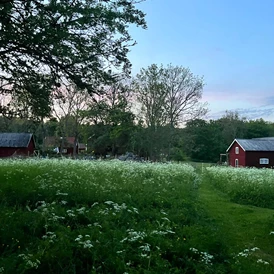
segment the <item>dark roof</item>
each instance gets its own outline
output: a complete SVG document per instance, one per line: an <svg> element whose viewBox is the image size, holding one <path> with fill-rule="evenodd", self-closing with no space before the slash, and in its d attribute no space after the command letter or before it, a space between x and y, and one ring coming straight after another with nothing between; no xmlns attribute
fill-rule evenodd
<svg viewBox="0 0 274 274"><path fill-rule="evenodd" d="M33 135L30 133L0 133L0 147L16 147L20 148L24 147L28 147L28 146Z"/></svg>
<svg viewBox="0 0 274 274"><path fill-rule="evenodd" d="M274 151L274 138L269 137L267 138L263 138L245 139L235 139L227 150L228 151L234 143L235 141L241 146L244 151Z"/></svg>

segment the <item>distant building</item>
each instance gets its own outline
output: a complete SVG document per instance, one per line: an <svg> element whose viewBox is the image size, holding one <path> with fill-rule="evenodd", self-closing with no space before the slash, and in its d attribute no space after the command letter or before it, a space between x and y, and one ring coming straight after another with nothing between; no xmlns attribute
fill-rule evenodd
<svg viewBox="0 0 274 274"><path fill-rule="evenodd" d="M64 155L71 155L73 154L73 150L75 139L75 137L61 137L49 136L44 138L44 145L46 149L49 149L56 152L61 153ZM78 141L76 141L76 154L87 151L86 150L86 145L81 143L78 143Z"/></svg>
<svg viewBox="0 0 274 274"><path fill-rule="evenodd" d="M29 156L33 155L35 148L35 144L33 136L33 134L29 133L0 133L0 157L24 156Z"/></svg>
<svg viewBox="0 0 274 274"><path fill-rule="evenodd" d="M244 139L235 139L227 149L228 158L228 162L230 166L237 167L256 167L260 168L267 167L267 168L274 167L274 137L268 137L264 138Z"/></svg>

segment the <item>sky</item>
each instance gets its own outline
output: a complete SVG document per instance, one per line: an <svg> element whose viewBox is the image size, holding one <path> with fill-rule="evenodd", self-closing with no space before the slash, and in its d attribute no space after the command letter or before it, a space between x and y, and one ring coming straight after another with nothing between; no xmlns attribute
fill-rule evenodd
<svg viewBox="0 0 274 274"><path fill-rule="evenodd" d="M160 0L146 0L136 6L145 13L148 27L146 30L131 26L130 31L131 36L138 44L130 49L129 57L132 64L133 76L142 68L146 68L153 63L166 65L170 63L175 66L188 67L194 75L204 76L205 84L202 100L208 102L210 111L207 117L216 119L224 115L225 110L238 111L241 115L251 119L263 118L268 121L274 121L274 0Z"/></svg>

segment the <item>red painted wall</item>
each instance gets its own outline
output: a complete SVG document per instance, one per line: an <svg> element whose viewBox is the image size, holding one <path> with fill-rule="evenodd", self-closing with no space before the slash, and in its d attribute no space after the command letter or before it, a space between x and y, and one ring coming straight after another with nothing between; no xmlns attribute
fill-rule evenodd
<svg viewBox="0 0 274 274"><path fill-rule="evenodd" d="M238 166L246 166L246 155L245 151L241 148L237 142L235 141L228 152L229 154L229 165L235 167L235 160L238 159ZM235 147L239 147L239 154L236 154L235 151Z"/></svg>
<svg viewBox="0 0 274 274"><path fill-rule="evenodd" d="M73 155L73 147L66 147L66 145L63 149L67 151L65 153L63 150L62 154L65 155ZM76 146L76 154L78 154L78 146ZM59 147L59 151L61 151L61 147Z"/></svg>
<svg viewBox="0 0 274 274"><path fill-rule="evenodd" d="M257 151L250 151L246 152L246 166L252 167L256 167L261 168L265 167L269 168L274 166L274 152L270 151L261 151L263 152ZM269 163L268 165L264 164L260 164L260 158L267 158L269 159Z"/></svg>

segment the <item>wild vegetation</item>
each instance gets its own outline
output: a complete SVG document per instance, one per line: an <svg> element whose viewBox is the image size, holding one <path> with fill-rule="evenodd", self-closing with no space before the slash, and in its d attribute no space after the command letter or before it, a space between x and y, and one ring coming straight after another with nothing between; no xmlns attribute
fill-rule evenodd
<svg viewBox="0 0 274 274"><path fill-rule="evenodd" d="M204 176L213 183L215 187L228 194L232 201L237 203L248 204L256 206L270 208L274 209L274 194L273 173L273 169L259 169L253 168L237 169L229 167L208 167Z"/></svg>
<svg viewBox="0 0 274 274"><path fill-rule="evenodd" d="M249 227L242 226L243 220L237 222L237 236L224 230L223 226L231 220L232 216L239 217L237 205L227 201L222 195L212 188L212 180L207 173L200 174L192 166L185 164L167 164L139 163L112 161L42 160L28 159L30 160L0 160L0 167L0 220L1 224L0 237L0 273L273 273L273 250L268 246L272 244L273 210L267 209L258 215L256 221L260 220L260 226L254 224L257 235L266 246L257 246L248 236ZM232 206L236 215L225 211ZM250 216L254 212L247 206L246 211ZM217 198L219 207L213 205ZM224 215L220 221L220 209ZM244 208L241 208L242 220Z"/></svg>

